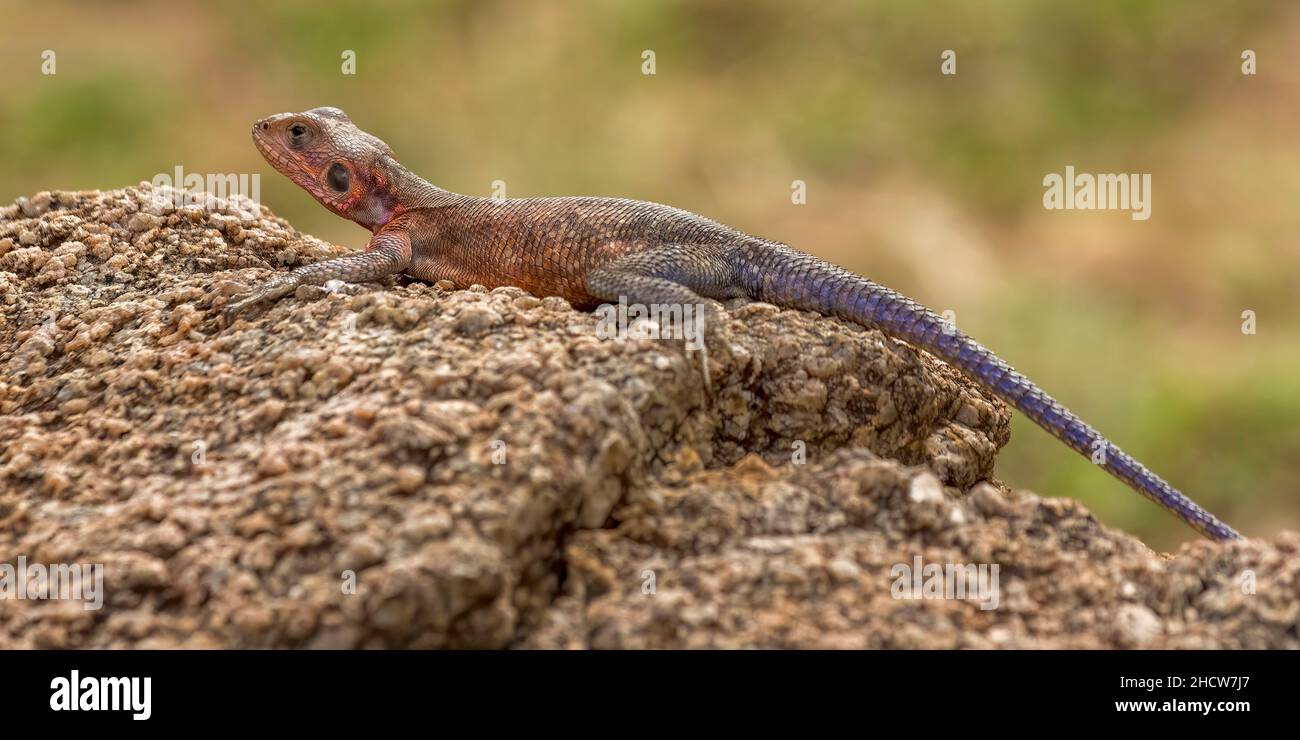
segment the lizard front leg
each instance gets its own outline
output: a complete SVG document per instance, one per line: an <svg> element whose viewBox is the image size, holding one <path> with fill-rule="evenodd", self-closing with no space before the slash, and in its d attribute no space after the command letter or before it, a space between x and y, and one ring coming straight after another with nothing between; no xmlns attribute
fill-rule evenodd
<svg viewBox="0 0 1300 740"><path fill-rule="evenodd" d="M274 301L294 291L301 285L320 285L332 280L355 282L373 281L383 276L403 272L411 263L411 242L407 217L400 217L388 223L373 235L364 252L303 266L271 278L233 300L222 312L227 325L240 313L256 305Z"/></svg>

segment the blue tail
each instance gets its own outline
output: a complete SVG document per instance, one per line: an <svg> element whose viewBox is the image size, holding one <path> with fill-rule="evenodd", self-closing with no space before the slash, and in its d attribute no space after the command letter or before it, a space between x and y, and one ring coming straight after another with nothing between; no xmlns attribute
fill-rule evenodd
<svg viewBox="0 0 1300 740"><path fill-rule="evenodd" d="M870 327L923 348L958 368L1077 452L1102 461L1100 466L1142 495L1169 510L1203 535L1219 541L1241 539L1240 535L1105 438L996 355L917 302L869 280L787 246L758 242L736 250L733 264L737 277L753 298L778 305L814 311Z"/></svg>

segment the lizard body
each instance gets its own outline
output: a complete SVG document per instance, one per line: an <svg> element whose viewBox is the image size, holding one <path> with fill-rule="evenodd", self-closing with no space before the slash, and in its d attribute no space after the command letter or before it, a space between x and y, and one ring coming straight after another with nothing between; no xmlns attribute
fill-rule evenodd
<svg viewBox="0 0 1300 740"><path fill-rule="evenodd" d="M319 108L304 112L279 114L254 123L253 140L267 161L334 212L373 231L366 251L281 273L227 306L228 320L249 307L288 294L301 284L320 284L333 279L361 282L400 272L428 282L450 280L454 285L515 286L540 296L559 295L581 309L625 298L632 304L712 304L714 299L743 296L781 306L821 313L872 328L919 346L958 368L1085 457L1104 451L1101 467L1206 536L1218 540L1240 539L1240 535L1110 442L993 353L920 304L874 282L788 246L752 236L684 210L642 201L593 197L494 199L459 195L434 186L403 167L383 141L360 130L337 108Z"/></svg>

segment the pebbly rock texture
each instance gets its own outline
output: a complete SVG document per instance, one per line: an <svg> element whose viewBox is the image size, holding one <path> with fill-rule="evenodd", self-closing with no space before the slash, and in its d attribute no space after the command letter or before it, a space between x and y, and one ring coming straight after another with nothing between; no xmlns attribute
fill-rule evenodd
<svg viewBox="0 0 1300 740"><path fill-rule="evenodd" d="M76 601L0 598L1 647L1300 647L1300 537L1222 546L1196 542L1169 559L1098 523L1074 503L1008 491L989 479L997 449L1008 441L1008 410L942 363L873 331L761 304L735 306L710 350L711 392L706 391L697 357L669 340L596 338L596 317L512 288L452 290L397 278L382 285L304 287L294 296L224 327L217 316L232 295L271 273L348 251L299 233L265 209L239 198L176 207L172 191L143 185L118 191L40 194L0 210L0 563L102 563L106 579L103 609L87 610ZM894 567L923 563L999 565L997 609L972 600L896 598Z"/></svg>

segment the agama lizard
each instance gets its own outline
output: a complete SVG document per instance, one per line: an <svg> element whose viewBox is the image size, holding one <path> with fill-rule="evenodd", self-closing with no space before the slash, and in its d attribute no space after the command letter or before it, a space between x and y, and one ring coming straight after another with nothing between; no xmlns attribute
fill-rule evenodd
<svg viewBox="0 0 1300 740"><path fill-rule="evenodd" d="M399 272L430 283L449 279L456 286L518 287L540 296L561 296L580 309L625 298L629 303L718 306L712 299L744 297L785 307L812 311L876 329L922 348L953 365L1079 453L1089 457L1101 450L1104 469L1213 540L1240 539L1240 535L1110 442L993 353L920 304L896 292L787 245L751 236L687 211L644 201L600 197L486 198L461 195L436 187L403 167L385 142L357 128L341 110L329 107L268 117L253 124L252 139L266 160L331 211L374 232L364 252L297 268L265 282L227 305L226 321L253 305L280 298L303 284L320 284L337 279L361 283Z"/></svg>

